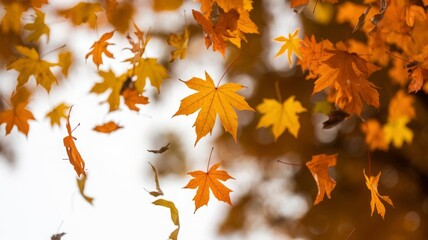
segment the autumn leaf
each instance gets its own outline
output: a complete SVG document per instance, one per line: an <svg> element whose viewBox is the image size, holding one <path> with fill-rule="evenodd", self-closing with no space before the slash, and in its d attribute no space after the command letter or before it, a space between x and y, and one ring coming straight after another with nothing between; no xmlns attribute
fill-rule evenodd
<svg viewBox="0 0 428 240"><path fill-rule="evenodd" d="M183 0L153 0L153 8L156 12L163 11L170 11L178 9L183 3Z"/></svg>
<svg viewBox="0 0 428 240"><path fill-rule="evenodd" d="M119 129L123 128L123 126L119 126L119 125L112 121L110 121L101 125L98 125L93 128L93 130L102 133L106 133L108 134L118 130Z"/></svg>
<svg viewBox="0 0 428 240"><path fill-rule="evenodd" d="M329 129L339 124L346 119L349 115L349 114L340 110L331 110L329 114L328 115L328 120L324 121L323 124L323 129Z"/></svg>
<svg viewBox="0 0 428 240"><path fill-rule="evenodd" d="M371 206L371 215L372 217L375 208L375 206L377 211L384 219L384 217L386 210L381 200L381 199L392 206L393 206L393 203L391 199L387 196L383 196L379 194L378 189L378 184L380 177L381 173L380 171L376 177L371 176L367 177L365 173L365 169L363 169L363 173L366 181L366 185L369 190L370 190L371 194L371 200L370 204Z"/></svg>
<svg viewBox="0 0 428 240"><path fill-rule="evenodd" d="M368 5L366 9L364 11L360 16L358 19L357 23L356 23L352 32L353 33L355 33L357 31L364 25L365 21L366 18L372 6L370 5Z"/></svg>
<svg viewBox="0 0 428 240"><path fill-rule="evenodd" d="M134 89L128 89L128 88L123 91L122 96L124 97L124 101L130 110L139 111L140 109L135 105L138 104L147 104L149 103L148 98L138 93L138 91Z"/></svg>
<svg viewBox="0 0 428 240"><path fill-rule="evenodd" d="M295 96L291 96L286 100L282 103L281 103L274 99L263 99L263 103L259 104L256 108L263 116L258 123L257 128L266 127L272 126L272 131L277 142L279 136L287 129L296 139L300 128L300 122L299 124L298 114L306 111L299 101L295 100Z"/></svg>
<svg viewBox="0 0 428 240"><path fill-rule="evenodd" d="M135 8L132 3L133 2L124 1L120 1L120 5L116 0L106 0L106 8L107 18L110 23L115 27L115 29L121 33L125 33L129 28L129 24L135 12Z"/></svg>
<svg viewBox="0 0 428 240"><path fill-rule="evenodd" d="M227 48L226 40L229 38L234 37L228 32L232 32L237 29L237 24L239 17L239 13L234 9L221 14L217 23L215 24L198 11L192 10L193 17L200 26L202 26L203 30L206 34L205 39L205 45L208 49L213 44L213 51L219 51L225 58L226 46Z"/></svg>
<svg viewBox="0 0 428 240"><path fill-rule="evenodd" d="M379 69L377 66L368 62L354 53L349 53L348 51L339 49L346 49L343 44L337 44L337 50L333 50L325 49L326 55L323 56L320 67L317 72L320 77L316 80L313 92L314 94L323 90L328 87L332 87L336 92L335 103L340 109L349 114L355 114L360 117L363 105L363 101L375 107L379 107L379 94L376 89L374 84L368 81L367 78L375 71Z"/></svg>
<svg viewBox="0 0 428 240"><path fill-rule="evenodd" d="M103 11L103 9L100 3L79 2L79 3L69 9L59 10L58 12L59 14L71 19L72 23L75 25L80 25L87 22L90 27L90 28L95 28L97 25L97 17L96 13L102 11Z"/></svg>
<svg viewBox="0 0 428 240"><path fill-rule="evenodd" d="M411 144L413 139L413 133L411 129L410 129L406 126L409 121L410 120L406 117L398 117L400 118L392 119L388 120L387 124L383 126L383 130L385 137L385 139L388 144L392 142L393 145L398 148L401 148L404 142Z"/></svg>
<svg viewBox="0 0 428 240"><path fill-rule="evenodd" d="M24 46L15 46L18 53L24 57L19 58L8 65L7 70L14 69L19 72L17 88L22 86L27 83L28 79L32 76L36 79L36 83L41 85L49 92L53 83L58 83L56 78L51 71L50 68L58 64L45 61L40 59L37 51L33 48L28 48Z"/></svg>
<svg viewBox="0 0 428 240"><path fill-rule="evenodd" d="M416 20L422 21L426 21L427 20L427 16L423 7L415 5L410 5L408 8L407 6L405 11L406 19L406 24L410 27L414 27L415 21Z"/></svg>
<svg viewBox="0 0 428 240"><path fill-rule="evenodd" d="M207 172L199 171L189 172L188 174L193 177L189 182L184 188L197 189L196 195L193 199L195 202L195 213L202 205L208 205L209 200L210 196L210 190L219 201L222 201L232 205L229 194L233 192L219 181L226 181L229 179L234 179L226 171L222 170L217 170L221 164L221 161L211 167Z"/></svg>
<svg viewBox="0 0 428 240"><path fill-rule="evenodd" d="M157 197L163 195L163 191L161 190L159 181L158 176L158 174L156 169L149 161L150 166L151 166L155 176L156 191L148 191L149 194L155 197Z"/></svg>
<svg viewBox="0 0 428 240"><path fill-rule="evenodd" d="M172 62L179 58L183 60L186 56L190 32L188 28L189 27L186 27L183 34L182 35L174 34L170 34L168 40L168 44L173 47L177 49L171 51L171 58L170 62Z"/></svg>
<svg viewBox="0 0 428 240"><path fill-rule="evenodd" d="M336 183L330 176L328 172L328 168L336 165L337 159L337 154L331 155L322 154L320 155L312 156L312 160L306 163L306 165L312 174L317 184L318 190L318 194L314 203L315 205L321 202L326 194L328 198L331 198L331 193L334 188Z"/></svg>
<svg viewBox="0 0 428 240"><path fill-rule="evenodd" d="M93 202L94 198L90 197L85 194L85 190L87 177L86 175L82 175L84 176L80 178L77 178L77 182L79 190L79 192L81 195L85 200L87 202L92 205L93 205Z"/></svg>
<svg viewBox="0 0 428 240"><path fill-rule="evenodd" d="M113 54L106 48L110 45L114 45L113 43L105 42L113 36L114 32L113 30L112 32L108 32L102 35L99 41L94 42L92 46L91 45L91 50L86 54L85 59L87 59L91 54L93 57L93 62L97 65L97 69L103 62L102 57L103 52L107 57L112 58L114 58Z"/></svg>
<svg viewBox="0 0 428 240"><path fill-rule="evenodd" d="M177 240L180 227L179 216L178 210L173 202L167 200L161 199L159 199L155 201L152 204L165 207L170 209L171 219L175 226L176 224L177 228L170 234L169 239L173 240Z"/></svg>
<svg viewBox="0 0 428 240"><path fill-rule="evenodd" d="M377 149L385 151L389 150L388 149L389 143L386 139L384 133L380 124L377 120L371 119L361 125L361 129L365 135L365 141L370 151L373 151Z"/></svg>
<svg viewBox="0 0 428 240"><path fill-rule="evenodd" d="M206 71L205 74L206 80L194 77L184 83L190 88L199 92L197 92L181 100L181 103L178 111L172 116L183 115L188 115L192 114L200 109L194 125L196 128L196 132L197 136L195 144L203 137L209 133L211 133L218 113L224 129L232 135L236 141L237 137L238 117L234 109L254 111L254 109L249 106L244 97L240 96L236 92L245 87L235 83L227 83L221 86L215 86L213 80Z"/></svg>
<svg viewBox="0 0 428 240"><path fill-rule="evenodd" d="M309 1L310 0L291 0L291 8L294 8L303 7L307 5L308 5Z"/></svg>
<svg viewBox="0 0 428 240"><path fill-rule="evenodd" d="M63 142L67 152L69 159L70 162L73 166L79 178L81 175L86 176L85 169L85 163L78 150L76 146L74 140L76 139L72 136L72 132L70 122L70 114L73 106L71 106L68 114L66 126L68 134L68 136L64 137Z"/></svg>
<svg viewBox="0 0 428 240"><path fill-rule="evenodd" d="M317 72L321 63L321 59L324 54L325 49L331 49L334 45L328 40L323 40L317 44L314 34L309 38L305 36L303 41L300 41L300 50L302 57L298 59L298 64L300 64L303 70L309 70L309 75L305 78L307 79L317 78Z"/></svg>
<svg viewBox="0 0 428 240"><path fill-rule="evenodd" d="M128 41L131 46L131 48L124 48L130 50L135 55L131 58L129 58L123 61L127 61L130 62L134 65L137 64L140 60L145 51L147 45L151 38L151 37L150 33L145 34L145 33L141 31L135 23L133 25L135 29L134 33L137 38L137 42L136 40L135 42L131 36L128 33L126 37Z"/></svg>
<svg viewBox="0 0 428 240"><path fill-rule="evenodd" d="M49 112L46 115L50 120L51 127L56 125L60 126L61 124L61 119L67 119L66 111L71 107L64 103L61 103L55 107Z"/></svg>
<svg viewBox="0 0 428 240"><path fill-rule="evenodd" d="M56 234L55 234L51 236L51 240L61 240L61 238L65 235L67 234L64 232Z"/></svg>
<svg viewBox="0 0 428 240"><path fill-rule="evenodd" d="M70 51L66 51L68 52L61 52L58 56L59 59L58 64L62 69L62 74L66 77L68 77L69 70L72 63L72 55Z"/></svg>
<svg viewBox="0 0 428 240"><path fill-rule="evenodd" d="M12 1L12 3L4 7L5 11L5 13L1 21L0 26L2 32L7 33L12 32L16 33L20 33L21 29L21 17L22 13L26 10L23 5L18 2L16 2Z"/></svg>
<svg viewBox="0 0 428 240"><path fill-rule="evenodd" d="M103 82L97 83L94 85L90 91L92 93L101 94L109 90L111 90L110 94L107 100L107 101L109 105L109 110L110 112L118 109L120 104L120 92L121 88L127 77L127 74L122 74L121 76L117 77L113 71L109 70L108 72L103 71L99 71L99 75L103 78Z"/></svg>
<svg viewBox="0 0 428 240"><path fill-rule="evenodd" d="M157 150L146 150L149 152L156 153L154 154L159 154L163 153L169 149L168 146L171 144L169 143L165 146L164 146Z"/></svg>
<svg viewBox="0 0 428 240"><path fill-rule="evenodd" d="M406 94L403 90L399 90L393 97L390 101L388 111L388 119L397 119L401 117L406 117L410 120L416 117L416 112L414 106L414 97L411 95Z"/></svg>
<svg viewBox="0 0 428 240"><path fill-rule="evenodd" d="M11 109L0 112L0 125L6 122L6 135L8 135L13 128L13 126L17 126L18 130L25 134L27 137L29 129L28 120L35 120L34 116L29 110L25 108L29 101L31 93L25 87L21 87L14 92L10 98Z"/></svg>
<svg viewBox="0 0 428 240"><path fill-rule="evenodd" d="M50 34L50 30L48 26L45 23L45 14L41 11L37 9L34 9L36 16L34 23L29 23L25 24L23 29L28 30L33 32L28 36L26 40L32 42L38 41L43 34L47 34L47 41L49 41Z"/></svg>
<svg viewBox="0 0 428 240"><path fill-rule="evenodd" d="M142 58L138 61L138 65L135 68L135 74L137 78L135 82L135 87L138 93L142 94L144 90L146 83L147 77L150 81L151 85L157 88L158 93L160 93L160 88L163 80L169 77L167 70L164 66L158 63L156 58Z"/></svg>
<svg viewBox="0 0 428 240"><path fill-rule="evenodd" d="M298 27L291 35L289 32L288 38L283 36L281 36L274 38L274 40L280 42L284 42L280 49L275 56L276 57L277 57L282 54L286 51L288 52L288 61L290 66L292 66L293 62L292 61L292 56L293 52L298 58L302 58L302 54L300 50L300 43L301 39L297 36L299 32L299 31Z"/></svg>

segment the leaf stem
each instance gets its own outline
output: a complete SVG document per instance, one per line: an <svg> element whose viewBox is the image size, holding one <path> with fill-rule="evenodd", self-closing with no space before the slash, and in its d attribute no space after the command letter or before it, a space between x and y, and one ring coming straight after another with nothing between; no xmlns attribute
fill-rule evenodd
<svg viewBox="0 0 428 240"><path fill-rule="evenodd" d="M371 175L371 157L370 153L369 146L367 146L368 160L368 171L370 177Z"/></svg>
<svg viewBox="0 0 428 240"><path fill-rule="evenodd" d="M51 50L47 52L42 54L40 57L41 58L42 58L47 55L62 48L66 47L66 44L63 45L58 47Z"/></svg>
<svg viewBox="0 0 428 240"><path fill-rule="evenodd" d="M240 53L237 58L236 57L233 61L228 67L221 77L218 83L217 84L216 88L218 88L219 85L223 79L226 74L235 63L241 56L241 53Z"/></svg>
<svg viewBox="0 0 428 240"><path fill-rule="evenodd" d="M276 81L275 84L275 89L277 97L280 103L282 103L282 97L279 87L279 81Z"/></svg>
<svg viewBox="0 0 428 240"><path fill-rule="evenodd" d="M412 61L410 61L405 59L392 53L389 51L385 51L385 53L386 53L393 57L409 63Z"/></svg>
<svg viewBox="0 0 428 240"><path fill-rule="evenodd" d="M288 165L295 166L299 166L300 167L304 165L302 164L298 164L294 163L286 162L279 160L277 160L277 162L282 163Z"/></svg>
<svg viewBox="0 0 428 240"><path fill-rule="evenodd" d="M357 229L357 227L354 227L354 228L347 237L346 240L349 240L352 235Z"/></svg>
<svg viewBox="0 0 428 240"><path fill-rule="evenodd" d="M215 147L212 147L209 157L208 163L207 166L207 171L206 172L210 171L209 170L209 167L211 158L214 148Z"/></svg>

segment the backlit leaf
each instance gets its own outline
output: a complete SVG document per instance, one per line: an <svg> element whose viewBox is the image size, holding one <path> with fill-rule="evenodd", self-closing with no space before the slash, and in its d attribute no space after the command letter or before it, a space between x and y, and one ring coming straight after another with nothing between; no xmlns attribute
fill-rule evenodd
<svg viewBox="0 0 428 240"><path fill-rule="evenodd" d="M92 54L93 62L97 65L97 69L103 62L102 57L103 52L107 57L112 58L114 58L113 54L106 48L110 45L114 45L113 43L105 42L113 36L114 32L113 30L112 32L108 32L102 35L99 41L94 42L92 46L91 45L91 50L86 54L85 59L87 59Z"/></svg>
<svg viewBox="0 0 428 240"><path fill-rule="evenodd" d="M383 196L379 194L378 189L378 183L380 178L381 172L379 172L377 176L373 177L373 176L368 177L365 173L365 169L364 168L363 173L366 181L366 185L369 190L370 190L371 194L371 203L370 201L371 209L371 214L372 216L375 209L375 207L377 211L384 219L384 217L386 210L381 200L381 199L392 206L393 206L393 203L391 199L387 196Z"/></svg>
<svg viewBox="0 0 428 240"><path fill-rule="evenodd" d="M331 198L331 193L335 186L336 186L336 182L330 176L328 172L328 168L336 165L337 159L337 154L331 155L322 154L320 155L312 156L312 160L306 163L306 165L312 174L317 184L318 190L318 194L314 203L315 205L321 202L326 194L328 198Z"/></svg>

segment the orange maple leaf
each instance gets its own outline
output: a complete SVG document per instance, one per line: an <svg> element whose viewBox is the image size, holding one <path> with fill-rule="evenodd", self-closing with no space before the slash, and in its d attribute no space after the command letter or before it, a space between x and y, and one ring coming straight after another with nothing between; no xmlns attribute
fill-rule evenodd
<svg viewBox="0 0 428 240"><path fill-rule="evenodd" d="M230 133L236 141L237 137L238 117L233 108L240 110L245 110L254 111L245 100L245 98L236 93L236 92L244 87L243 85L232 83L227 83L221 86L215 86L213 81L209 74L205 72L206 81L195 77L185 82L188 87L199 92L197 92L181 100L181 103L178 111L172 116L183 115L189 115L201 109L196 119L195 123L197 138L195 144L203 137L209 133L211 133L218 114L225 130Z"/></svg>
<svg viewBox="0 0 428 240"><path fill-rule="evenodd" d="M300 64L303 70L309 70L309 75L305 78L307 79L317 78L316 72L318 71L321 62L322 57L325 53L325 49L331 49L334 45L328 40L324 40L318 43L317 43L314 34L310 38L305 36L303 41L300 41L300 48L301 58L298 58L298 64Z"/></svg>
<svg viewBox="0 0 428 240"><path fill-rule="evenodd" d="M207 172L199 171L189 172L188 174L194 177L189 182L184 188L197 189L196 195L193 199L195 202L195 213L202 205L208 205L209 200L210 196L210 189L216 198L221 201L225 202L232 205L229 194L233 191L222 184L219 180L223 181L227 181L229 179L235 179L226 172L228 171L221 170L217 170L221 164L221 161L211 167Z"/></svg>
<svg viewBox="0 0 428 240"><path fill-rule="evenodd" d="M6 135L8 135L11 131L14 125L15 126L16 126L20 132L25 133L23 134L28 135L29 127L28 121L31 120L35 120L34 116L33 115L30 111L26 109L27 102L23 103L20 103L15 106L12 107L12 109L4 111L0 113L0 124L6 123Z"/></svg>
<svg viewBox="0 0 428 240"><path fill-rule="evenodd" d="M124 97L124 101L128 108L135 111L139 111L139 108L135 105L138 104L147 104L149 103L148 98L138 93L138 91L134 89L128 89L128 88L123 91L122 96Z"/></svg>
<svg viewBox="0 0 428 240"><path fill-rule="evenodd" d="M100 40L94 42L92 46L91 45L91 50L86 54L85 59L87 59L91 54L93 57L93 62L97 65L97 69L103 62L102 57L103 52L107 57L112 58L114 58L113 54L106 48L110 45L115 45L112 43L105 42L112 37L115 31L111 31L113 32L108 32L102 35L100 39Z"/></svg>
<svg viewBox="0 0 428 240"><path fill-rule="evenodd" d="M379 68L360 57L355 53L349 53L342 42L336 45L337 50L332 50L326 49L317 73L320 77L316 80L313 92L313 94L321 91L326 88L331 87L336 91L335 103L342 110L350 114L360 115L363 107L363 101L377 108L379 107L379 94L375 87L375 85L367 80L367 79L373 72L378 70Z"/></svg>
<svg viewBox="0 0 428 240"><path fill-rule="evenodd" d="M192 10L193 17L196 21L203 29L206 34L205 39L205 44L208 49L213 44L213 51L218 51L225 57L226 48L227 46L226 42L228 38L234 37L228 32L230 31L232 32L236 30L238 25L239 13L234 9L221 14L217 23L215 24L198 11Z"/></svg>
<svg viewBox="0 0 428 240"><path fill-rule="evenodd" d="M68 134L68 136L64 137L63 142L67 152L69 159L70 162L73 166L79 178L81 175L86 176L85 169L85 163L78 150L76 146L74 140L76 139L72 136L72 132L70 124L70 114L73 106L71 106L68 114L66 126Z"/></svg>
<svg viewBox="0 0 428 240"><path fill-rule="evenodd" d="M389 144L386 140L385 135L380 124L377 120L371 119L361 125L361 129L365 135L365 141L370 151L375 151L373 150L379 149L384 151L388 151Z"/></svg>
<svg viewBox="0 0 428 240"><path fill-rule="evenodd" d="M60 10L57 12L61 15L63 15L67 18L70 18L73 24L75 25L79 25L83 23L88 23L91 28L95 28L97 24L97 17L96 12L99 12L103 10L103 9L100 3L94 3L80 2L77 4L69 9Z"/></svg>
<svg viewBox="0 0 428 240"><path fill-rule="evenodd" d="M311 161L307 162L306 165L312 174L317 184L318 190L318 194L314 203L314 206L323 200L325 194L327 194L327 198L331 198L331 193L337 183L330 177L328 173L328 168L336 165L337 159L338 154L330 155L322 154L320 155L313 156Z"/></svg>
<svg viewBox="0 0 428 240"><path fill-rule="evenodd" d="M380 177L381 173L380 171L376 177L373 176L367 177L365 173L365 169L363 169L363 173L366 181L366 185L369 190L370 190L371 194L371 203L370 201L371 209L371 215L372 217L375 207L377 211L384 219L384 217L386 210L382 202L381 203L381 199L383 200L392 206L393 206L393 203L391 199L387 196L383 196L379 194L378 189L378 184Z"/></svg>
<svg viewBox="0 0 428 240"><path fill-rule="evenodd" d="M121 126L112 121L110 121L108 122L94 127L93 130L102 133L110 133L122 128L124 127L122 126Z"/></svg>

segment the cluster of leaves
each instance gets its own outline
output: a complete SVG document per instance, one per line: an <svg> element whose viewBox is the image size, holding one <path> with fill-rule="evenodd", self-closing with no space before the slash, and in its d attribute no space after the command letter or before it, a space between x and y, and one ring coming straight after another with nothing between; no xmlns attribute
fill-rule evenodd
<svg viewBox="0 0 428 240"><path fill-rule="evenodd" d="M338 5L337 23L349 22L354 28L354 33L363 34L367 41L361 42L351 37L342 42L333 43L327 39L316 41L320 36L306 36L299 38L299 28L285 36L276 37L274 41L283 43L275 57L286 54L289 64L293 67L293 53L298 59L297 64L307 74L306 79L314 81L312 94L324 92L327 96L324 102L331 111L319 110L329 114L330 120L325 126L330 127L351 116L362 117L365 103L379 109L379 89L370 79L373 73L392 64L389 73L394 82L407 89L398 91L389 103L388 121L382 126L378 120L370 119L360 124L370 151L379 150L387 151L391 142L395 148L401 148L404 142L411 143L414 135L407 125L416 115L411 94L420 91L428 92L428 39L419 33L428 31L427 1L417 3L398 0L367 1L368 7L348 2ZM169 78L167 68L156 58L147 57L145 53L151 38L150 32L143 32L133 20L134 6L126 1L107 0L102 3L81 2L67 9L57 9L56 14L69 20L71 24L78 26L86 24L91 29L97 28L99 15L104 14L113 30L103 33L86 54L85 59L91 58L102 80L94 85L90 92L96 94L110 93L106 100L110 112L120 109L123 103L129 110L138 112L141 105L149 104L149 99L143 95L147 88L147 81L160 92L163 81ZM43 1L13 2L5 5L6 12L0 23L2 36L9 33L20 37L16 39L8 38L8 42L14 53L2 53L2 60L7 61L7 69L18 71L16 90L11 94L10 109L0 113L0 124L6 123L6 135L15 127L27 136L29 130L29 120L36 120L27 106L31 95L26 86L31 77L49 93L53 84L58 84L58 76L67 78L72 60L71 51L58 52L58 62L48 62L31 43L40 41L43 35L49 41L50 33L42 7L49 2ZM299 115L307 111L294 94L283 101L280 90L277 85L277 99L267 98L253 109L237 92L246 86L235 83L220 84L223 76L216 83L206 71L204 79L195 77L183 82L189 88L197 92L182 99L178 110L173 116L192 114L199 111L194 124L196 135L195 145L213 129L218 115L224 129L237 141L238 117L236 110L257 111L261 116L256 128L271 128L275 141L287 130L293 137L298 138L300 128ZM243 41L247 41L246 34L259 34L258 28L249 15L253 8L251 0L198 0L201 9L192 11L193 17L203 30L205 46L219 52L225 59L228 46L234 46L240 49ZM184 188L198 189L194 198L196 210L209 202L210 189L217 199L232 204L229 195L231 190L219 182L233 179L225 170L218 170L220 162L209 168L209 161L207 170L190 172L192 178ZM64 143L69 160L79 177L78 181L79 189L85 200L92 204L93 198L84 195L86 178L85 163L76 147L70 120L71 107L65 103L60 103L46 114L52 126L61 124L61 119L65 119L67 132ZM329 199L336 183L328 174L328 168L336 166L338 155L314 155L306 165L311 172L318 187L318 194L313 205L320 203L326 194ZM186 25L181 34L171 33L166 43L175 49L171 53L171 62L185 59L191 32ZM381 199L393 206L390 197L379 195L377 186L381 173L374 177L363 173L372 196L371 204L372 214L375 208L383 218L385 209ZM111 40L117 31L129 44L122 49L131 52L131 57L118 60L108 47L115 44ZM170 200L158 199L153 204L170 208L173 223L178 227L169 237L176 240L180 227L177 208ZM127 64L127 70L117 75L112 69L100 70L106 58ZM181 6L183 1L155 1L154 11L174 10ZM112 121L94 127L95 132L110 133L124 127ZM163 195L155 168L152 164L157 190L149 193L155 197ZM26 12L33 12L35 16L33 21L23 24L20 17ZM298 9L305 7L309 1L291 0L291 7ZM159 150L150 150L155 153L162 153L168 149L168 145ZM122 35L133 29L133 34ZM365 19L371 19L370 24L366 23ZM338 1L328 0L332 4Z"/></svg>

